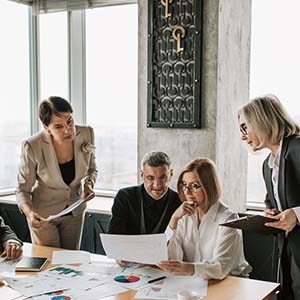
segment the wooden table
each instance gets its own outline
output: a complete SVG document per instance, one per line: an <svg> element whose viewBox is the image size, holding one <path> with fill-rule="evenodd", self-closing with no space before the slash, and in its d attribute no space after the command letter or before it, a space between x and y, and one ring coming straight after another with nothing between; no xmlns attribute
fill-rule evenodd
<svg viewBox="0 0 300 300"><path fill-rule="evenodd" d="M272 299L279 287L279 284L271 282L261 281L230 276L229 276L222 281L216 280L209 280L207 296L203 299L208 300L261 300ZM62 250L62 249L33 245L25 242L24 249L24 256L47 257L51 261L53 250ZM104 298L107 300L133 300L136 292L132 290L112 297ZM108 259L101 255L91 254L91 260L96 261L104 261ZM53 267L48 263L47 268ZM22 271L22 275L26 274ZM0 297L1 295L1 287L0 289ZM27 274L33 274L31 272Z"/></svg>

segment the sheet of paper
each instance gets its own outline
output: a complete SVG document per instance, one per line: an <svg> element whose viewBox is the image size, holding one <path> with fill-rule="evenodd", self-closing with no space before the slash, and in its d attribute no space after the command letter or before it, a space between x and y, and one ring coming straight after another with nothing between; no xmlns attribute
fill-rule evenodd
<svg viewBox="0 0 300 300"><path fill-rule="evenodd" d="M161 283L154 284L150 286L148 285L142 289L139 289L134 298L141 299L177 299L177 293L181 290L188 290L197 292L200 297L206 296L207 292L207 286L208 282L198 277L186 276L169 276Z"/></svg>
<svg viewBox="0 0 300 300"><path fill-rule="evenodd" d="M53 251L52 258L52 264L74 264L89 263L90 261L90 253L85 251L66 250L64 251Z"/></svg>
<svg viewBox="0 0 300 300"><path fill-rule="evenodd" d="M148 281L151 280L155 279L160 278L167 275L165 272L155 268L149 267L141 267L139 268L129 268L127 269L118 276L114 278L113 279L115 284L116 284L122 287L127 287L125 288L131 289L138 290L143 288L148 285ZM124 276L126 278L135 278L139 280L135 282L123 282L118 282L117 278L120 276Z"/></svg>
<svg viewBox="0 0 300 300"><path fill-rule="evenodd" d="M39 275L28 276L23 278L7 278L6 276L5 280L9 285L17 291L26 296L29 297L42 294L49 292L66 289L66 285L62 282L56 278L52 278L49 276L44 276L39 274Z"/></svg>
<svg viewBox="0 0 300 300"><path fill-rule="evenodd" d="M2 276L13 277L15 274L15 267L17 263L21 260L21 257L15 260L9 260L5 258L0 257L0 276Z"/></svg>
<svg viewBox="0 0 300 300"><path fill-rule="evenodd" d="M156 264L164 260L168 260L167 247L167 240L165 234L132 235L120 235L100 234L101 241L107 255L110 258L129 261L147 264Z"/></svg>
<svg viewBox="0 0 300 300"><path fill-rule="evenodd" d="M17 299L15 298L19 298L23 295L9 287L5 286L1 287L0 286L0 291L1 299L10 300Z"/></svg>
<svg viewBox="0 0 300 300"><path fill-rule="evenodd" d="M168 276L163 282L161 292L163 293L167 293L171 291L176 293L181 290L188 290L197 292L199 296L206 296L207 292L207 287L208 281L195 276Z"/></svg>
<svg viewBox="0 0 300 300"><path fill-rule="evenodd" d="M96 300L115 295L116 294L121 293L126 291L128 290L108 283L94 288L89 289L85 289L80 287L75 287L68 290L62 291L58 291L51 293L46 294L33 297L28 299L29 300L42 300L65 299L71 299L69 300L81 299ZM18 300L20 299L15 299Z"/></svg>
<svg viewBox="0 0 300 300"><path fill-rule="evenodd" d="M83 203L85 201L82 199L80 199L78 200L71 205L67 207L67 208L55 215L49 215L47 219L45 219L49 221L65 215L72 211Z"/></svg>
<svg viewBox="0 0 300 300"><path fill-rule="evenodd" d="M177 299L177 295L176 293L171 291L163 292L161 290L161 285L155 285L157 284L154 285L145 287L145 288L138 290L138 291L135 295L135 299Z"/></svg>

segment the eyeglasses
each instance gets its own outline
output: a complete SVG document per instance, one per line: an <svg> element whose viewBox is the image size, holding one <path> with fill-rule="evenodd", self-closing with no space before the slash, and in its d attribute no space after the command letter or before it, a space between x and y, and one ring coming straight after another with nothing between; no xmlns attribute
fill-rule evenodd
<svg viewBox="0 0 300 300"><path fill-rule="evenodd" d="M192 183L188 185L182 183L181 185L183 192L187 192L188 190L193 193L197 192L198 189L202 187L203 186L198 184Z"/></svg>
<svg viewBox="0 0 300 300"><path fill-rule="evenodd" d="M247 135L248 134L248 130L246 129L248 129L245 123L241 123L243 124L240 124L240 131L243 135Z"/></svg>
<svg viewBox="0 0 300 300"><path fill-rule="evenodd" d="M155 176L149 175L144 175L143 173L143 176L144 180L151 184L153 184L155 181L159 183L159 184L163 184L167 182L169 178L167 175L168 174L163 174L161 177L157 178L153 177Z"/></svg>

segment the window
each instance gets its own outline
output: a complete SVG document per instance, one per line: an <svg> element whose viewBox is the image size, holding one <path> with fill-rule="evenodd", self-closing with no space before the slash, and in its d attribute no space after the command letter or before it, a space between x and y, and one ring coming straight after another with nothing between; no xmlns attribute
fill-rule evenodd
<svg viewBox="0 0 300 300"><path fill-rule="evenodd" d="M67 24L68 18L67 12L60 12L58 13L41 14L39 18L40 24L39 30L40 32L40 57L41 61L40 68L40 85L41 91L40 90L41 100L47 99L50 96L59 96L68 99L68 28Z"/></svg>
<svg viewBox="0 0 300 300"><path fill-rule="evenodd" d="M117 191L121 187L137 184L137 92L138 8L138 4L107 6L84 11L63 11L54 5L51 13L30 16L28 6L5 0L0 0L0 26L2 42L0 60L0 78L2 96L0 118L0 153L3 161L0 165L0 191L10 188L15 188L22 140L39 130L37 110L37 102L55 95L68 99L71 103L79 123L84 122L94 127L95 131L96 155L100 175L96 184L96 189ZM30 76L30 57L33 71L38 68L36 76ZM125 0L122 4L134 2Z"/></svg>
<svg viewBox="0 0 300 300"><path fill-rule="evenodd" d="M29 97L30 93L29 88L29 40L28 17L28 7L5 0L0 0L0 33L1 38L0 61L1 108L0 113L0 155L1 159L0 170L0 186L2 190L16 187L17 168L19 163L21 141L30 135L30 108Z"/></svg>
<svg viewBox="0 0 300 300"><path fill-rule="evenodd" d="M298 14L300 7L300 2L297 0L289 0L283 3L281 0L252 0L252 7L251 56L250 75L250 98L269 93L275 94L278 97L292 117L299 123L300 119L299 101L300 97L300 91L298 87L300 63L300 40L298 32L300 27L300 21ZM262 203L264 199L265 189L262 174L262 163L269 152L265 151L254 155L249 152L248 159L248 201L255 203Z"/></svg>
<svg viewBox="0 0 300 300"><path fill-rule="evenodd" d="M137 5L121 5L90 10L86 10L86 59L87 79L86 83L87 93L86 109L87 113L87 124L92 125L95 131L96 155L100 175L97 180L96 189L117 190L122 187L136 184L137 180L137 81L137 51L138 47L137 12Z"/></svg>

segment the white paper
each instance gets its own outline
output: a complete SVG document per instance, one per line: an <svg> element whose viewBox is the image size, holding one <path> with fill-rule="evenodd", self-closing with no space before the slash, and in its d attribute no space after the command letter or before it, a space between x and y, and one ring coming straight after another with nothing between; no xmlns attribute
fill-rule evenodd
<svg viewBox="0 0 300 300"><path fill-rule="evenodd" d="M177 293L182 290L194 291L200 296L198 297L206 296L207 292L207 287L208 281L202 279L198 277L188 276L169 276L161 283L150 286L149 285L142 289L138 290L134 298L141 299L177 299Z"/></svg>
<svg viewBox="0 0 300 300"><path fill-rule="evenodd" d="M52 293L47 294L33 297L27 300L42 300L65 299L81 299L96 300L111 296L112 296L119 293L125 292L128 290L118 286L107 283L97 287L89 289L85 289L80 287L74 287L68 290L64 291L59 291Z"/></svg>
<svg viewBox="0 0 300 300"><path fill-rule="evenodd" d="M156 264L160 262L168 259L167 248L167 240L165 234L132 235L122 235L100 234L101 241L105 251L108 257L115 259L141 263L148 264Z"/></svg>
<svg viewBox="0 0 300 300"><path fill-rule="evenodd" d="M65 250L67 251L53 251L51 264L74 264L89 263L90 261L90 253L85 251L69 250Z"/></svg>
<svg viewBox="0 0 300 300"><path fill-rule="evenodd" d="M177 299L177 295L176 292L169 291L165 292L162 292L161 289L161 285L154 285L152 286L148 286L144 288L139 290L135 295L135 298L138 299Z"/></svg>
<svg viewBox="0 0 300 300"><path fill-rule="evenodd" d="M167 275L165 272L155 268L149 267L143 267L139 268L132 269L132 268L127 269L121 274L119 275L132 275L136 276L140 278L140 280L136 282L128 283L116 282L114 279L114 283L122 287L127 287L125 288L137 290L144 288L144 287L149 285L147 281L159 278L160 278Z"/></svg>
<svg viewBox="0 0 300 300"><path fill-rule="evenodd" d="M29 297L42 294L49 292L66 289L66 287L64 283L60 281L55 278L52 278L48 276L44 276L39 274L39 275L28 276L23 278L5 278L5 281L17 291L26 296Z"/></svg>
<svg viewBox="0 0 300 300"><path fill-rule="evenodd" d="M207 292L207 287L208 281L196 276L169 276L163 281L161 292L163 293L167 293L171 291L176 293L182 290L187 290L197 292L199 296L206 296Z"/></svg>
<svg viewBox="0 0 300 300"><path fill-rule="evenodd" d="M78 200L71 205L67 207L67 208L55 215L49 215L47 219L45 219L49 221L65 215L72 211L82 204L85 200L84 199L80 199Z"/></svg>
<svg viewBox="0 0 300 300"><path fill-rule="evenodd" d="M16 264L20 261L22 257L17 258L19 259L13 260L9 260L4 257L5 258L0 257L0 276L2 276L13 277L15 274L15 268Z"/></svg>
<svg viewBox="0 0 300 300"><path fill-rule="evenodd" d="M0 291L1 299L10 300L17 299L15 298L19 298L23 295L9 287L5 286L4 286L0 288Z"/></svg>

